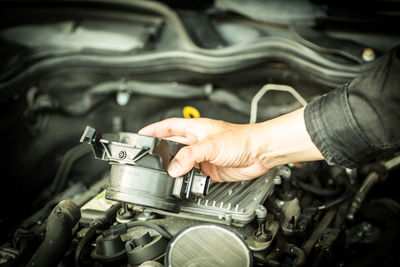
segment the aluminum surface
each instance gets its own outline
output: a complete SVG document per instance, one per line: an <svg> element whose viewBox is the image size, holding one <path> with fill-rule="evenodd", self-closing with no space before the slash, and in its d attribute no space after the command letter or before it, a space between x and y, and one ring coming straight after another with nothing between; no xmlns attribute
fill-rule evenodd
<svg viewBox="0 0 400 267"><path fill-rule="evenodd" d="M273 180L278 172L278 168L274 168L264 175L259 178L247 181L232 183L220 183L212 184L206 197L199 199L196 201L186 200L181 205L181 212L195 213L197 214L210 216L225 220L227 223L236 221L246 223L252 221L255 216L255 211L259 204L262 204L268 196L272 194L274 185Z"/></svg>
<svg viewBox="0 0 400 267"><path fill-rule="evenodd" d="M154 209L146 209L149 211L164 215L167 215L209 222L227 224L232 224L241 226L250 222L254 219L256 210L259 204L261 204L273 193L274 187L274 179L279 173L281 167L277 167L272 169L264 175L258 178L252 180L232 183L215 183L210 185L210 189L207 195L203 198L199 198L196 200L183 200L180 205L180 212L175 214L170 213Z"/></svg>
<svg viewBox="0 0 400 267"><path fill-rule="evenodd" d="M252 255L245 242L238 235L224 227L216 225L206 224L208 225L199 225L187 228L178 234L169 244L165 258L165 265L169 267L182 267L180 266L194 267L207 266L209 267L220 266L241 267L252 266Z"/></svg>

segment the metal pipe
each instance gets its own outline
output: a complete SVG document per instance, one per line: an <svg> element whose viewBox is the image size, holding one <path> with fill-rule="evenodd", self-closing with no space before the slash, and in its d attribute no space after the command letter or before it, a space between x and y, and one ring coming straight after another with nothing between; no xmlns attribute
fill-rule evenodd
<svg viewBox="0 0 400 267"><path fill-rule="evenodd" d="M373 186L377 184L381 179L381 177L378 172L372 171L374 172L369 173L365 180L363 182L360 188L357 192L346 216L348 220L353 220L355 215L361 206L370 190L371 190ZM400 165L400 155L397 156L389 160L382 162L382 164L386 170L387 171L392 169Z"/></svg>

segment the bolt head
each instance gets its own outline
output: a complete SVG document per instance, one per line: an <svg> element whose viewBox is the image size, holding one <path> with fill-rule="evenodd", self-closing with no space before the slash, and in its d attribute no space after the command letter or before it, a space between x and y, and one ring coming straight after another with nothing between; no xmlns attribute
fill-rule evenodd
<svg viewBox="0 0 400 267"><path fill-rule="evenodd" d="M120 151L118 155L119 158L121 159L125 159L126 157L126 152L124 151Z"/></svg>
<svg viewBox="0 0 400 267"><path fill-rule="evenodd" d="M369 62L374 60L375 58L375 53L373 49L369 48L365 48L363 51L362 55L362 59L366 62Z"/></svg>
<svg viewBox="0 0 400 267"><path fill-rule="evenodd" d="M118 105L123 106L127 105L129 103L130 99L130 94L127 92L121 91L117 93L116 97L116 101Z"/></svg>
<svg viewBox="0 0 400 267"><path fill-rule="evenodd" d="M282 184L282 180L280 176L278 175L279 176L275 176L274 179L274 183L275 185L279 185Z"/></svg>

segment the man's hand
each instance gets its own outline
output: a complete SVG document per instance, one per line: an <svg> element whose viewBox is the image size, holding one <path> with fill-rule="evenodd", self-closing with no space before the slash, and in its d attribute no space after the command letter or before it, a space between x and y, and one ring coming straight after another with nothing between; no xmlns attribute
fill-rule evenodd
<svg viewBox="0 0 400 267"><path fill-rule="evenodd" d="M275 166L291 162L323 159L321 155L310 139L304 125L303 108L296 111L267 122L255 124L245 124L241 125L209 119L181 119L175 118L162 121L148 126L139 131L139 134L168 139L189 145L179 151L169 166L168 172L173 177L179 177L191 170L195 166L200 167L203 173L210 176L214 182L247 180L260 176Z"/></svg>
<svg viewBox="0 0 400 267"><path fill-rule="evenodd" d="M189 145L179 151L170 165L168 171L171 176L176 177L183 175L192 169L195 165L199 164L203 173L210 176L213 181L236 181L250 179L260 176L268 170L259 161L252 146L254 142L251 138L252 125L241 125L208 119L184 119L172 118L148 126L139 131L139 134L154 136L160 138L164 138Z"/></svg>

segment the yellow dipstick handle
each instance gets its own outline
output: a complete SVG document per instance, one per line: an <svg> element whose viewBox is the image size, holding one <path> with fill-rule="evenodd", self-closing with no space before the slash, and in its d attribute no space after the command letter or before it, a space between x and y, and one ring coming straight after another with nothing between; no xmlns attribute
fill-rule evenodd
<svg viewBox="0 0 400 267"><path fill-rule="evenodd" d="M191 106L185 106L183 109L183 117L186 118L200 118L200 112L195 108Z"/></svg>

